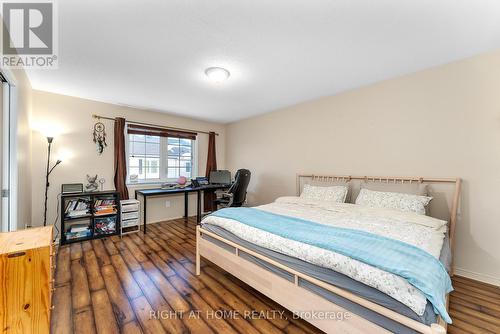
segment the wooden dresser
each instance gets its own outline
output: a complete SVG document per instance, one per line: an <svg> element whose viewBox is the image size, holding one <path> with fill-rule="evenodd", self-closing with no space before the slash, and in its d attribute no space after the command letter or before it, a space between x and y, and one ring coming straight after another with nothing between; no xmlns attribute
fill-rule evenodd
<svg viewBox="0 0 500 334"><path fill-rule="evenodd" d="M53 231L51 226L49 227L35 228L14 232L0 233L0 334L23 333L49 333L50 325L51 300L53 285L54 250L52 245Z"/></svg>

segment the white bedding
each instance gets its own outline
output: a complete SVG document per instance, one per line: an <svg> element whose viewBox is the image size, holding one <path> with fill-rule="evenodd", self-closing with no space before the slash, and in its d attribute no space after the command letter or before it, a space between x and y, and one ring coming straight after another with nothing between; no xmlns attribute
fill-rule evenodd
<svg viewBox="0 0 500 334"><path fill-rule="evenodd" d="M366 207L345 203L336 203L317 201L296 197L280 197L273 203L255 207L258 209L274 213L303 219L324 224L362 230L405 242L420 248L438 258L442 247L446 229L446 222L430 217L413 213ZM212 216L208 216L201 222L219 226L241 238L255 244L308 262L320 266L334 270L381 291L406 305L420 316L425 312L426 299L422 292L413 286L401 277L337 253L307 244L284 238L270 233L238 222L234 220Z"/></svg>

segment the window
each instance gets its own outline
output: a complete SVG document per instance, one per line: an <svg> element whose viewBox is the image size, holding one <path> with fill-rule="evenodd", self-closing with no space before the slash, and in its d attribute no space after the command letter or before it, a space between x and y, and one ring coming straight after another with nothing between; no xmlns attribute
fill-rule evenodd
<svg viewBox="0 0 500 334"><path fill-rule="evenodd" d="M161 141L159 136L152 136L133 134L129 134L129 157L128 174L131 181L136 179L139 181L153 180L160 181L160 176L159 170L160 162L160 147Z"/></svg>
<svg viewBox="0 0 500 334"><path fill-rule="evenodd" d="M195 139L189 136L191 138L183 138L179 137L179 132L175 132L158 129L154 131L142 128L138 130L137 127L128 125L128 179L129 183L165 182L176 180L180 175L189 178L195 177Z"/></svg>
<svg viewBox="0 0 500 334"><path fill-rule="evenodd" d="M188 178L192 177L193 147L193 141L189 139L185 139L177 138L167 137L167 141L168 145L167 150L168 155L167 158L167 178L177 178L180 176L184 176Z"/></svg>

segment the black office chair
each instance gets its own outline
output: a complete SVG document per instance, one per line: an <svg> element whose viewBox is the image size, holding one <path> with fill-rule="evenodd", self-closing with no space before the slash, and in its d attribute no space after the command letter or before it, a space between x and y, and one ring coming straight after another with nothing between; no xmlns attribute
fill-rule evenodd
<svg viewBox="0 0 500 334"><path fill-rule="evenodd" d="M250 181L251 176L251 172L246 169L239 169L235 175L235 181L229 189L229 190L221 195L222 197L216 200L216 205L223 207L241 207L246 200L247 189Z"/></svg>

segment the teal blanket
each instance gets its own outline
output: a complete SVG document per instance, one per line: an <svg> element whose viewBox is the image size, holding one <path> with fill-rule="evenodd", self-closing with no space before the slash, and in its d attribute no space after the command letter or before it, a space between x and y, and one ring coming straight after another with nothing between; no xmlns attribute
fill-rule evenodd
<svg viewBox="0 0 500 334"><path fill-rule="evenodd" d="M451 323L451 319L446 310L445 295L453 290L449 275L440 261L430 254L412 245L396 240L359 230L343 228L321 224L297 218L272 213L252 208L224 208L211 214L217 217L232 219L244 224L282 237L318 247L338 253L402 277L421 291L432 304L436 313L440 314L447 323Z"/></svg>

